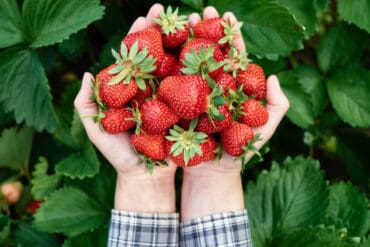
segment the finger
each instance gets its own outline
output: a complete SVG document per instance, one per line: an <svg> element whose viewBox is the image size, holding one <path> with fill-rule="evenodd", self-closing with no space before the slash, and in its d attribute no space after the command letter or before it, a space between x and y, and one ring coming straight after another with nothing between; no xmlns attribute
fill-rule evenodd
<svg viewBox="0 0 370 247"><path fill-rule="evenodd" d="M201 21L201 18L199 14L197 13L192 13L189 17L188 19L190 27L192 28L198 23Z"/></svg>
<svg viewBox="0 0 370 247"><path fill-rule="evenodd" d="M238 30L237 30L233 40L234 44L238 50L242 51L246 51L246 48L245 43L242 36L240 29ZM224 13L223 18L225 21L230 20L231 24L234 25L237 23L237 20L235 16L232 12L226 12L227 13Z"/></svg>
<svg viewBox="0 0 370 247"><path fill-rule="evenodd" d="M209 6L205 8L203 12L203 18L204 20L208 19L215 18L219 17L219 14L216 9L212 6Z"/></svg>
<svg viewBox="0 0 370 247"><path fill-rule="evenodd" d="M132 33L137 32L143 30L147 28L147 24L146 19L145 17L138 17L134 22L131 27L128 33Z"/></svg>
<svg viewBox="0 0 370 247"><path fill-rule="evenodd" d="M147 26L150 27L155 27L159 25L152 20L160 17L160 13L164 11L164 8L161 4L157 3L152 6L148 12L148 13L146 17Z"/></svg>

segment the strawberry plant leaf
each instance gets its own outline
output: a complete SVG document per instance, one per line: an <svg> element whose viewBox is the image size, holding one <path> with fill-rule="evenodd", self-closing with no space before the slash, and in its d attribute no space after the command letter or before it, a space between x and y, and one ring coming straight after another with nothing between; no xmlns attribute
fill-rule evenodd
<svg viewBox="0 0 370 247"><path fill-rule="evenodd" d="M253 243L254 247L275 246L268 243L280 235L280 233L290 231L302 227L318 224L325 215L325 210L328 204L328 188L322 174L319 169L319 162L311 159L299 156L293 159L288 157L281 165L274 163L270 171L264 171L260 174L255 182L249 182L245 194L245 201L249 213Z"/></svg>
<svg viewBox="0 0 370 247"><path fill-rule="evenodd" d="M181 0L181 2L194 9L195 10L201 11L204 7L204 0Z"/></svg>
<svg viewBox="0 0 370 247"><path fill-rule="evenodd" d="M339 14L344 20L350 23L352 23L365 30L369 33L370 33L370 17L368 13L370 13L370 4L369 0L359 0L355 1L347 0L338 0L337 6Z"/></svg>
<svg viewBox="0 0 370 247"><path fill-rule="evenodd" d="M368 201L365 195L362 193L355 187L349 183L342 182L330 186L329 191L330 191L329 198L329 205L326 211L326 220L325 218L326 225L334 225L338 228L347 228L349 236L361 236L365 235L367 231L368 219L367 217L368 213Z"/></svg>
<svg viewBox="0 0 370 247"><path fill-rule="evenodd" d="M39 200L45 199L47 197L57 188L61 181L61 176L56 174L50 175L47 174L48 168L48 163L45 157L40 157L38 162L35 166L35 168L32 173L32 177L33 177L31 181L32 186L31 191L34 198L34 199Z"/></svg>
<svg viewBox="0 0 370 247"><path fill-rule="evenodd" d="M16 170L27 170L33 141L33 129L28 127L24 127L18 130L14 128L5 129L1 134L0 141L0 167L7 167Z"/></svg>
<svg viewBox="0 0 370 247"><path fill-rule="evenodd" d="M64 242L63 247L74 247L78 246L91 247L105 247L107 246L108 236L108 232L106 228L105 227L101 227L101 228L95 230L91 232L84 233L76 237L69 238Z"/></svg>
<svg viewBox="0 0 370 247"><path fill-rule="evenodd" d="M0 38L1 36L0 43L0 48L4 48L24 42L24 37L22 31L22 18L17 5L17 2L13 0L4 0L0 2Z"/></svg>
<svg viewBox="0 0 370 247"><path fill-rule="evenodd" d="M84 192L77 188L71 187L66 187L55 192L41 204L41 207L34 216L34 227L38 230L51 233L64 233L65 235L73 237L85 232L90 231L100 226L109 222L110 212L104 209L104 208L95 198L88 195Z"/></svg>
<svg viewBox="0 0 370 247"><path fill-rule="evenodd" d="M370 85L369 81L370 75L370 71L364 69L359 67L348 67L339 69L329 77L327 84L327 88L330 99L334 108L343 121L354 127L362 127L366 128L370 126L370 101L368 100L370 96Z"/></svg>
<svg viewBox="0 0 370 247"><path fill-rule="evenodd" d="M363 52L370 40L365 32L353 26L345 24L339 24L331 28L320 41L317 50L318 63L319 67L323 72L327 72L331 70L347 64L352 64L359 60Z"/></svg>
<svg viewBox="0 0 370 247"><path fill-rule="evenodd" d="M21 245L22 246L27 246L48 247L59 247L60 245L59 241L56 235L50 234L43 232L38 231L32 227L33 226L29 224L24 222L20 222L14 232L12 232L12 238L16 243Z"/></svg>
<svg viewBox="0 0 370 247"><path fill-rule="evenodd" d="M4 242L4 241L8 236L10 232L10 220L9 216L1 215L0 216L0 244Z"/></svg>
<svg viewBox="0 0 370 247"><path fill-rule="evenodd" d="M41 63L35 52L31 50L18 50L10 49L0 53L0 73L3 79L1 80L0 87L0 99L3 103L4 107L6 111L13 111L17 123L25 121L28 126L33 126L39 131L46 129L49 131L53 131L57 126L57 121L55 113L52 106L52 99L47 79Z"/></svg>
<svg viewBox="0 0 370 247"><path fill-rule="evenodd" d="M294 50L302 48L302 40L304 37L303 29L297 22L292 14L284 7L276 3L264 1L240 1L226 0L224 1L210 0L208 5L213 5L221 12L229 11L232 10L239 20L243 22L243 25L241 31L248 48L248 52L259 57L266 57L273 60L278 59L278 56L285 56L289 54Z"/></svg>
<svg viewBox="0 0 370 247"><path fill-rule="evenodd" d="M37 0L25 0L23 5L22 12L25 30L29 39L31 40L31 47L40 47L54 44L67 38L72 34L84 28L91 23L101 18L104 12L104 7L99 5L99 0L78 0L74 1L52 0L39 1Z"/></svg>

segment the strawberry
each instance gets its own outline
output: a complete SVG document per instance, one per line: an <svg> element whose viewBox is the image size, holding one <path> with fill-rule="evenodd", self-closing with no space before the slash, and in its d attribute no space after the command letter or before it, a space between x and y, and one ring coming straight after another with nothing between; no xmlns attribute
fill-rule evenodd
<svg viewBox="0 0 370 247"><path fill-rule="evenodd" d="M159 64L160 64L158 68L156 70L154 74L156 77L160 78L164 78L168 76L172 73L173 68L175 67L178 62L177 63L177 58L173 55L169 53L165 53L160 59Z"/></svg>
<svg viewBox="0 0 370 247"><path fill-rule="evenodd" d="M179 46L187 40L189 33L189 28L188 24L187 17L182 15L178 17L178 9L177 7L173 13L171 6L167 8L166 14L163 10L160 14L160 18L154 20L161 28L163 47L168 48L175 48Z"/></svg>
<svg viewBox="0 0 370 247"><path fill-rule="evenodd" d="M159 161L163 160L167 157L166 144L166 140L164 136L160 135L152 135L141 132L140 134L135 134L135 133L131 135L131 143L133 147L138 153L142 154L151 159Z"/></svg>
<svg viewBox="0 0 370 247"><path fill-rule="evenodd" d="M102 112L102 116L99 116L101 124L104 130L109 133L113 134L125 132L134 127L135 127L135 123L133 120L133 114L131 110L125 108L113 109L114 108L103 111Z"/></svg>
<svg viewBox="0 0 370 247"><path fill-rule="evenodd" d="M178 122L180 118L167 104L157 99L152 99L145 102L141 105L139 109L141 122L142 122L141 126L144 131L149 134L165 134L170 127Z"/></svg>
<svg viewBox="0 0 370 247"><path fill-rule="evenodd" d="M32 214L36 212L41 206L41 204L45 201L43 200L34 200L30 202L27 206L26 211Z"/></svg>
<svg viewBox="0 0 370 247"><path fill-rule="evenodd" d="M224 120L219 120L210 118L208 114L204 113L199 116L199 121L196 130L199 131L209 134L220 132L230 126L232 122L232 115L227 105L223 105L218 108L219 112L224 116Z"/></svg>
<svg viewBox="0 0 370 247"><path fill-rule="evenodd" d="M182 118L188 119L192 119L198 116L202 113L207 111L208 107L208 96L210 93L210 89L206 81L197 75L184 75L182 76L170 76L164 79L161 83L158 90L158 98L163 100Z"/></svg>
<svg viewBox="0 0 370 247"><path fill-rule="evenodd" d="M224 93L226 96L230 96L230 90L236 91L236 82L234 78L229 74L225 73L222 73L216 78L216 82L219 86L222 90L223 88Z"/></svg>
<svg viewBox="0 0 370 247"><path fill-rule="evenodd" d="M146 99L152 97L153 93L152 85L155 89L155 84L149 85L149 83L146 83L146 85L145 90L139 90L133 99L131 99L130 104L131 107L134 108L138 105L136 104L140 105L144 103Z"/></svg>
<svg viewBox="0 0 370 247"><path fill-rule="evenodd" d="M95 83L95 89L96 99L98 102L102 102L106 106L112 108L121 108L138 93L138 88L134 80L130 80L127 84L123 83L118 83L113 85L109 85L109 83L115 76L108 72L117 67L117 65L115 64L109 66L98 73L96 77Z"/></svg>
<svg viewBox="0 0 370 247"><path fill-rule="evenodd" d="M256 127L261 126L267 123L269 116L268 112L264 106L258 101L252 98L251 98L241 104L241 111L239 116L239 120L243 123L244 123L251 127Z"/></svg>
<svg viewBox="0 0 370 247"><path fill-rule="evenodd" d="M198 38L190 41L185 45L181 51L180 56L180 60L185 68L181 70L184 74L200 74L205 79L205 75L209 74L210 77L215 80L223 71L223 64L224 57L222 53L217 44L209 40Z"/></svg>
<svg viewBox="0 0 370 247"><path fill-rule="evenodd" d="M255 98L258 100L264 99L266 96L266 78L263 69L259 65L255 64L249 64L246 69L247 70L242 70L238 72L236 79L238 84L243 86L243 92L249 96L251 95L255 95Z"/></svg>
<svg viewBox="0 0 370 247"><path fill-rule="evenodd" d="M181 70L183 67L182 63L181 62L177 62L172 68L170 74L168 75L175 76L179 76L184 74L181 71Z"/></svg>
<svg viewBox="0 0 370 247"><path fill-rule="evenodd" d="M22 194L23 186L21 182L17 181L13 182L6 182L1 185L0 192L0 197L3 197L7 203L12 204L13 204L17 203L20 199Z"/></svg>
<svg viewBox="0 0 370 247"><path fill-rule="evenodd" d="M221 138L221 142L223 147L227 153L233 156L239 156L243 154L245 152L244 147L248 147L249 143L253 140L254 136L253 130L248 125L241 123L237 122L233 122L231 126L223 131L222 131L220 136Z"/></svg>

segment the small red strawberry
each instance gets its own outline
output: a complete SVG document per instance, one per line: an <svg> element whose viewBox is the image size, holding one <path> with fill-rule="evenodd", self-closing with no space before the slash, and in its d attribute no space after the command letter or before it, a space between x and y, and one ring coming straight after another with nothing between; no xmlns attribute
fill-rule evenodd
<svg viewBox="0 0 370 247"><path fill-rule="evenodd" d="M231 75L226 73L222 73L216 78L216 82L223 91L226 96L230 96L230 90L236 91L236 81Z"/></svg>
<svg viewBox="0 0 370 247"><path fill-rule="evenodd" d="M166 159L167 155L166 146L166 140L164 136L160 135L152 135L142 132L139 134L135 134L135 133L131 135L131 143L134 149L139 153L144 155L149 158L153 160L160 161Z"/></svg>
<svg viewBox="0 0 370 247"><path fill-rule="evenodd" d="M199 121L196 130L199 131L209 134L220 132L229 127L232 123L233 119L232 115L227 105L223 105L223 106L218 107L219 112L224 116L224 120L219 120L210 118L208 114L204 113L199 116Z"/></svg>
<svg viewBox="0 0 370 247"><path fill-rule="evenodd" d="M45 201L43 200L34 200L30 202L27 206L26 211L32 214L34 214L41 206L41 204Z"/></svg>
<svg viewBox="0 0 370 247"><path fill-rule="evenodd" d="M189 28L188 24L187 17L182 15L178 17L178 9L177 7L173 13L171 6L167 8L166 14L163 10L160 14L160 18L154 20L161 28L163 47L168 48L174 48L179 46L185 42L189 35Z"/></svg>
<svg viewBox="0 0 370 247"><path fill-rule="evenodd" d="M253 140L254 136L253 130L248 125L241 123L237 122L233 122L231 126L227 129L221 132L221 142L223 147L227 153L233 156L239 156L243 154L245 152L244 147L248 147L250 142Z"/></svg>
<svg viewBox="0 0 370 247"><path fill-rule="evenodd" d="M171 75L173 69L177 64L178 63L177 58L173 55L169 53L165 53L160 59L159 64L160 64L156 71L155 71L154 75L159 78L164 78L170 75Z"/></svg>
<svg viewBox="0 0 370 247"><path fill-rule="evenodd" d="M113 108L102 112L99 116L101 124L104 130L109 133L114 134L125 132L126 132L132 128L136 125L134 121L133 120L133 114L131 110L125 108L113 109Z"/></svg>
<svg viewBox="0 0 370 247"><path fill-rule="evenodd" d="M269 116L268 112L264 106L258 101L252 98L251 98L241 104L241 111L239 116L239 120L243 123L244 123L251 127L256 127L261 126L267 123Z"/></svg>
<svg viewBox="0 0 370 247"><path fill-rule="evenodd" d="M261 100L265 98L266 96L266 79L265 74L263 70L259 65L255 64L249 64L246 69L247 70L242 70L238 72L236 79L238 84L243 86L243 92L249 96L254 95L257 100Z"/></svg>

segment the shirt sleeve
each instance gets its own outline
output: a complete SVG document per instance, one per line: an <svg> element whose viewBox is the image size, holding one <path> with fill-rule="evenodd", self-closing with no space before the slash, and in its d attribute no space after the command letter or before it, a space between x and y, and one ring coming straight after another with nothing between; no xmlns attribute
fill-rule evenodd
<svg viewBox="0 0 370 247"><path fill-rule="evenodd" d="M193 246L191 247L201 246L214 247L218 246L227 247L253 247L252 243L248 215L246 210L241 210L239 211L227 212L203 217L184 222L180 224L180 247L186 247Z"/></svg>
<svg viewBox="0 0 370 247"><path fill-rule="evenodd" d="M178 237L179 227L179 216L177 213L171 214L157 214L145 213L131 212L116 210L112 210L108 241L108 247L128 247L139 246L162 247L177 247L179 241Z"/></svg>

